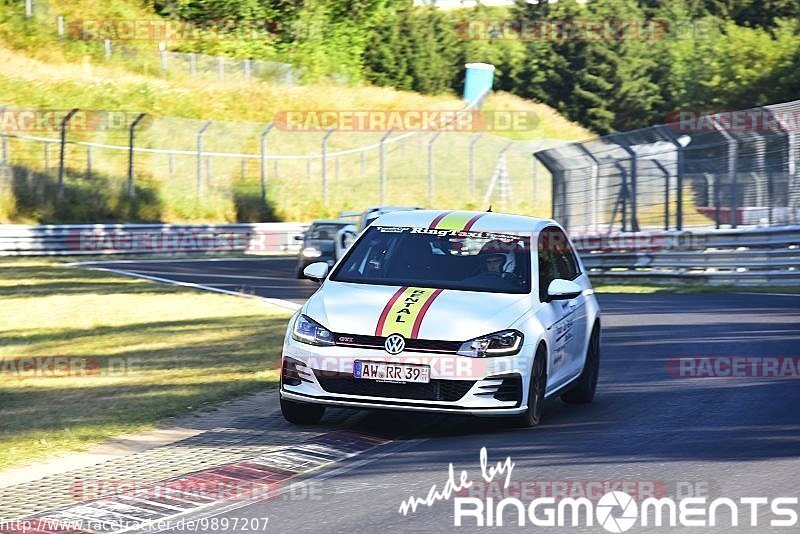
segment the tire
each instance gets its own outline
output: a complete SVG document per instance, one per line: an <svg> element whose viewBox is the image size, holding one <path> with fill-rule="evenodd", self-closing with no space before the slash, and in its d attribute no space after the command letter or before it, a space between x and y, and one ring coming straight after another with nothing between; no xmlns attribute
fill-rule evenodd
<svg viewBox="0 0 800 534"><path fill-rule="evenodd" d="M325 406L317 404L301 403L281 398L280 405L283 416L288 422L298 425L312 425L318 423L322 417L325 411Z"/></svg>
<svg viewBox="0 0 800 534"><path fill-rule="evenodd" d="M596 323L593 328L587 348L586 359L583 371L573 387L561 396L562 401L569 404L582 404L591 403L594 397L599 373L600 351L600 332L599 325Z"/></svg>
<svg viewBox="0 0 800 534"><path fill-rule="evenodd" d="M518 417L515 422L515 426L524 427L532 427L537 425L541 422L547 381L546 363L547 357L547 350L544 345L540 345L533 362L527 402L528 407L525 413Z"/></svg>

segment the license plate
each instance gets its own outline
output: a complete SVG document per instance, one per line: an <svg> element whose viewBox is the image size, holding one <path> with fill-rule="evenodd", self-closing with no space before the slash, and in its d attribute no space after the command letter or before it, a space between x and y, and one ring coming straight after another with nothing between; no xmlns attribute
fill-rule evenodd
<svg viewBox="0 0 800 534"><path fill-rule="evenodd" d="M355 379L365 379L389 382L396 382L429 383L430 379L430 367L428 366L375 362L368 362L356 360L354 363L353 375Z"/></svg>

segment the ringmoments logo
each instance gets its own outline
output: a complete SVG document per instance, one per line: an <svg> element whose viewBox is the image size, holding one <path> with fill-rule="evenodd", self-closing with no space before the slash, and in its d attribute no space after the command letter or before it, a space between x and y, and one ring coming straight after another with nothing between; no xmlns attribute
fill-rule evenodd
<svg viewBox="0 0 800 534"><path fill-rule="evenodd" d="M467 469L456 473L451 462L448 467L448 478L440 489L435 483L424 497L411 496L400 504L399 512L405 516L415 513L422 506L431 507L442 501L452 500L454 527L515 526L556 527L601 526L606 532L621 533L639 527L649 532L654 527L697 527L699 533L704 528L720 526L737 526L790 528L798 525L798 497L769 498L748 496L737 499L722 497L692 496L679 499L658 496L646 497L639 502L629 493L619 490L608 491L595 501L585 497L565 497L558 499L553 496L538 497L526 502L516 497L506 498L461 496L476 484L492 484L497 478L506 490L511 485L514 463L510 457L493 465L489 464L485 446L480 452L480 478L472 479Z"/></svg>

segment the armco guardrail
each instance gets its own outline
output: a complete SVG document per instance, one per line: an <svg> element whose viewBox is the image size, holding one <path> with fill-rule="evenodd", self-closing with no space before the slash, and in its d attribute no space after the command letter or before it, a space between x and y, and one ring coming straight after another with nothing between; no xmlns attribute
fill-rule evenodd
<svg viewBox="0 0 800 534"><path fill-rule="evenodd" d="M593 279L600 282L629 281L655 281L664 282L751 285L800 285L800 225L742 230L714 230L702 232L644 232L620 234L578 234L571 237L580 251L584 265Z"/></svg>
<svg viewBox="0 0 800 534"><path fill-rule="evenodd" d="M700 232L572 233L571 238L580 252L585 266L595 281L645 281L756 285L800 285L800 225L742 230L711 230ZM255 223L250 224L206 225L126 224L46 225L40 226L0 225L0 255L34 256L39 255L163 254L209 254L232 253L265 254L297 253L300 244L294 238L305 230L306 226L299 223Z"/></svg>
<svg viewBox="0 0 800 534"><path fill-rule="evenodd" d="M207 225L131 224L42 225L38 226L14 225L0 225L0 255L9 256L126 254L245 253L252 254L268 254L297 253L300 244L294 238L305 230L306 225L298 223L254 223L250 224Z"/></svg>

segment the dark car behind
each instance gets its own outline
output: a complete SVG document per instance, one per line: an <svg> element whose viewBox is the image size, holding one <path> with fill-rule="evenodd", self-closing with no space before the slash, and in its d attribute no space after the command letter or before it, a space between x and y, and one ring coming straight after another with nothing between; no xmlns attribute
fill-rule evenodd
<svg viewBox="0 0 800 534"><path fill-rule="evenodd" d="M313 222L303 235L296 238L302 240L302 245L298 256L296 274L298 278L303 278L303 268L312 263L324 261L333 266L336 260L336 246L335 241L340 230L354 223L348 220L318 220Z"/></svg>

